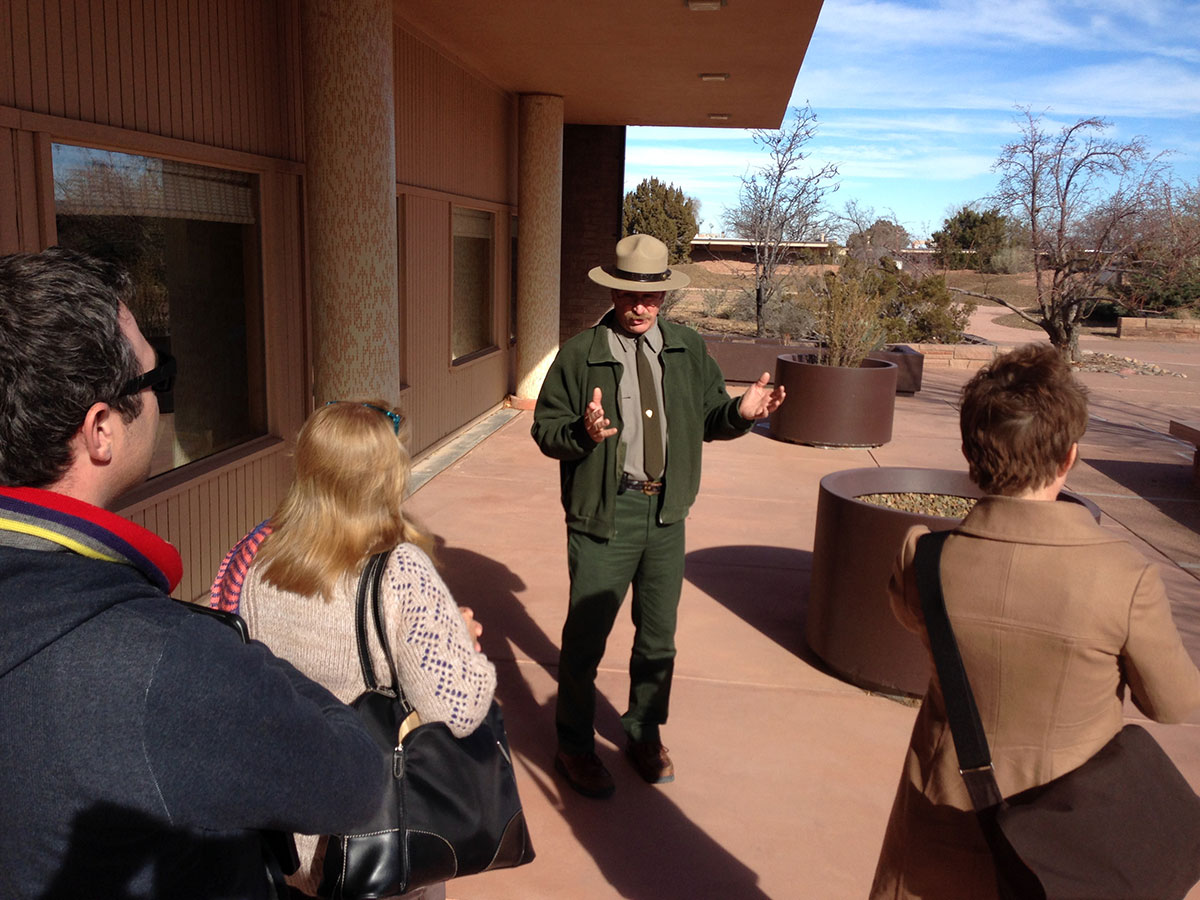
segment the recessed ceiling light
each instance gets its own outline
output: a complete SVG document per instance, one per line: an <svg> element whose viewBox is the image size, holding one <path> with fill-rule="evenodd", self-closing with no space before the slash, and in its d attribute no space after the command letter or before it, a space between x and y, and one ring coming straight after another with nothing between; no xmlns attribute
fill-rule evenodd
<svg viewBox="0 0 1200 900"><path fill-rule="evenodd" d="M729 73L700 73L699 77L702 81L709 82L721 82L729 80L730 76Z"/></svg>
<svg viewBox="0 0 1200 900"><path fill-rule="evenodd" d="M726 121L731 118L730 114L724 113L709 113L708 118L713 121Z"/></svg>
<svg viewBox="0 0 1200 900"><path fill-rule="evenodd" d="M684 0L690 11L715 11L720 9L724 4L725 0Z"/></svg>

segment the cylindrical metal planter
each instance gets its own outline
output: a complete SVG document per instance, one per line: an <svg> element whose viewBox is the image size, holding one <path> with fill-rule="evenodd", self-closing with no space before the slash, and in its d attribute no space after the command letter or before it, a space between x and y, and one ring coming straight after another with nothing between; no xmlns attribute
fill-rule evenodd
<svg viewBox="0 0 1200 900"><path fill-rule="evenodd" d="M924 524L933 531L952 529L962 520L905 512L856 500L861 495L877 493L927 493L979 498L982 493L965 472L935 469L887 467L843 470L826 476L820 482L810 589L805 629L808 646L838 674L850 682L865 688L915 696L923 695L930 676L930 660L921 639L901 626L892 613L887 590L893 563L911 526ZM1064 491L1059 499L1082 503L1098 521L1100 510L1090 501Z"/></svg>
<svg viewBox="0 0 1200 900"><path fill-rule="evenodd" d="M769 429L771 436L789 442L832 447L871 447L891 441L898 367L890 362L866 358L858 368L820 365L816 361L816 354L781 354L776 361L775 383L786 389L786 401L771 415Z"/></svg>

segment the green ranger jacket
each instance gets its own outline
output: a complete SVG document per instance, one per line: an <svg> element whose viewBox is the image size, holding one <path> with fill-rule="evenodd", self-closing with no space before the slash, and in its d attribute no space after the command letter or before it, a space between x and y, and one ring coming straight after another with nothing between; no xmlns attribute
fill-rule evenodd
<svg viewBox="0 0 1200 900"><path fill-rule="evenodd" d="M559 351L547 375L537 401L531 433L543 454L560 461L561 497L569 529L607 540L613 536L615 500L623 471L624 451L620 438L621 423L618 388L623 368L613 355L608 341L615 314L611 310L596 326L569 339ZM688 327L658 319L663 338L662 363L663 394L668 435L663 499L658 520L664 525L685 519L700 484L702 441L734 438L746 433L754 423L738 414L738 399L728 396L723 375L715 361L708 355L702 338ZM587 433L583 416L597 386L601 389L604 410L619 433L597 444Z"/></svg>

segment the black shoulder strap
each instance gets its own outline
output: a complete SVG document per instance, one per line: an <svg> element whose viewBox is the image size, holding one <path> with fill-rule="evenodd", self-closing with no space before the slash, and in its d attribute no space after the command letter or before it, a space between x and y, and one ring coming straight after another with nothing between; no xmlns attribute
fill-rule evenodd
<svg viewBox="0 0 1200 900"><path fill-rule="evenodd" d="M235 613L181 600L174 598L170 598L175 602L183 605L192 612L207 616L221 622L236 632L243 643L248 643L250 639L246 623L239 615Z"/></svg>
<svg viewBox="0 0 1200 900"><path fill-rule="evenodd" d="M383 551L372 556L366 564L358 582L355 619L357 644L360 666L366 687L370 691L398 698L407 714L412 708L405 695L396 670L382 611L381 588L383 576L391 551ZM372 618L375 633L381 647L391 675L390 685L382 685L376 680L370 655L367 622L368 615Z"/></svg>
<svg viewBox="0 0 1200 900"><path fill-rule="evenodd" d="M990 750L953 630L946 611L940 576L940 557L946 539L951 532L928 533L917 540L914 565L923 616L959 762L959 766L975 809L980 810L996 805L1002 799L991 764Z"/></svg>

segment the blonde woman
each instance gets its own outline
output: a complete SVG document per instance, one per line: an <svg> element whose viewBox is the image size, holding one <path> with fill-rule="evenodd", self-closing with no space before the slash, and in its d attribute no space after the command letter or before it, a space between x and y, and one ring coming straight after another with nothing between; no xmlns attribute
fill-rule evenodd
<svg viewBox="0 0 1200 900"><path fill-rule="evenodd" d="M275 514L230 552L213 587L214 604L229 608L236 603L253 636L347 703L365 690L357 657L354 621L357 578L371 555L390 549L382 586L384 616L399 679L422 721L444 721L457 737L471 733L485 717L494 695L496 672L475 641L479 629L468 610L460 611L429 557L430 540L405 515L403 503L410 461L400 436L401 415L384 402L334 401L315 411L300 431L295 452L296 478ZM301 867L290 881L296 889L315 896L325 851L317 837L296 835ZM443 885L407 896L444 897ZM374 647L376 671L387 671L381 650Z"/></svg>

